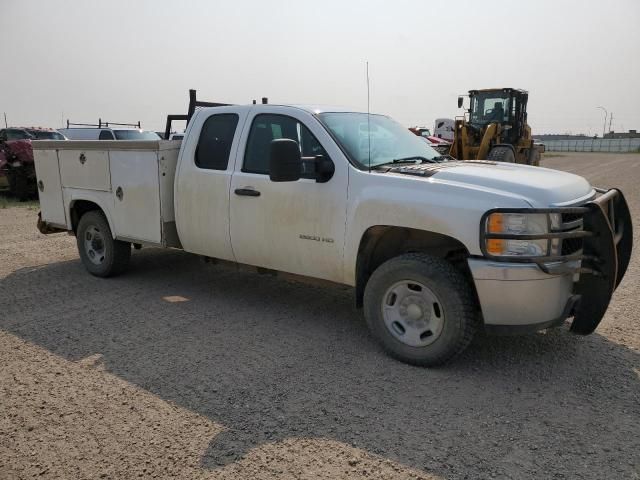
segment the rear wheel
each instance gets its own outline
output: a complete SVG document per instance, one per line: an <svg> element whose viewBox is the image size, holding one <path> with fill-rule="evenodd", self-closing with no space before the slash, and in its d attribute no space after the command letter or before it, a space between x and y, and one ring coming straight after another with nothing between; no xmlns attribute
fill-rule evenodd
<svg viewBox="0 0 640 480"><path fill-rule="evenodd" d="M515 155L513 151L510 147L498 146L494 146L487 156L487 160L499 162L515 163Z"/></svg>
<svg viewBox="0 0 640 480"><path fill-rule="evenodd" d="M114 240L106 218L102 212L95 210L84 214L79 221L76 236L79 255L86 269L93 275L101 277L107 277L119 274L126 270L129 263L131 252L131 246L129 242Z"/></svg>
<svg viewBox="0 0 640 480"><path fill-rule="evenodd" d="M534 166L540 166L541 154L540 150L535 147L531 149L529 156L529 160L528 164Z"/></svg>
<svg viewBox="0 0 640 480"><path fill-rule="evenodd" d="M471 287L465 277L447 261L426 254L412 253L393 258L376 269L367 283L364 299L365 317L372 333L391 356L407 363L424 366L434 366L443 364L463 351L470 343L477 329L479 320Z"/></svg>

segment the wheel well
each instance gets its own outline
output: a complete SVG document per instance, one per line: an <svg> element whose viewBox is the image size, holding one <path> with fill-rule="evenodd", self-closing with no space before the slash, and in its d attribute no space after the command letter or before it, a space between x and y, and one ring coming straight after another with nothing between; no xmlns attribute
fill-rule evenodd
<svg viewBox="0 0 640 480"><path fill-rule="evenodd" d="M466 260L469 254L465 246L459 241L449 236L437 233L410 228L387 226L375 226L369 228L364 234L361 240L356 261L356 307L362 307L365 287L371 275L377 267L389 259L406 253L421 252L447 259L464 273L470 277L470 272Z"/></svg>
<svg viewBox="0 0 640 480"><path fill-rule="evenodd" d="M90 211L97 210L102 212L101 207L95 203L91 201L85 200L76 200L71 204L70 211L70 216L72 224L72 229L75 234L77 231L77 227L81 217L86 213Z"/></svg>

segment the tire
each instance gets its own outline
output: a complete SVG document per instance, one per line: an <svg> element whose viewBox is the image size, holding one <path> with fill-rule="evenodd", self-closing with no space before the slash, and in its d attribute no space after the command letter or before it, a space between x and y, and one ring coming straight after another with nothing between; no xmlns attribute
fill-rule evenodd
<svg viewBox="0 0 640 480"><path fill-rule="evenodd" d="M17 172L15 179L15 187L14 194L20 202L24 202L30 199L31 193L28 180L26 176L20 173L23 172Z"/></svg>
<svg viewBox="0 0 640 480"><path fill-rule="evenodd" d="M10 195L11 195L15 197L16 195L16 177L14 172L10 170L7 170L6 174L9 190Z"/></svg>
<svg viewBox="0 0 640 480"><path fill-rule="evenodd" d="M422 253L410 253L388 260L375 270L366 285L364 297L364 313L369 329L390 356L407 363L420 366L436 366L444 364L462 352L472 341L480 322L474 293L467 280L455 267L445 260Z"/></svg>
<svg viewBox="0 0 640 480"><path fill-rule="evenodd" d="M538 166L540 165L541 157L541 152L535 147L531 149L529 156L529 160L528 164L534 166Z"/></svg>
<svg viewBox="0 0 640 480"><path fill-rule="evenodd" d="M25 167L11 168L7 173L7 176L9 181L10 193L21 202L24 202L34 197L37 193L37 188L34 181L29 177L29 173Z"/></svg>
<svg viewBox="0 0 640 480"><path fill-rule="evenodd" d="M511 148L507 147L496 146L488 153L487 160L499 162L511 163L515 163L515 156L514 152Z"/></svg>
<svg viewBox="0 0 640 480"><path fill-rule="evenodd" d="M108 223L103 213L97 209L84 214L79 221L76 236L79 254L84 266L93 276L106 277L117 275L125 271L128 266L131 254L131 243L114 240Z"/></svg>

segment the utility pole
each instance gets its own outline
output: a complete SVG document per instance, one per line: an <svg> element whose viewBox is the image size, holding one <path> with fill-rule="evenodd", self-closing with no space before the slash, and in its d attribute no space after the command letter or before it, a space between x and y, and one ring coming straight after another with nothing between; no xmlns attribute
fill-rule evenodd
<svg viewBox="0 0 640 480"><path fill-rule="evenodd" d="M610 114L609 127L609 132L611 132L611 127L612 123L613 113Z"/></svg>
<svg viewBox="0 0 640 480"><path fill-rule="evenodd" d="M601 109L605 112L603 128L603 132L602 137L604 138L605 133L606 129L607 118L608 114L607 110L603 107L601 106L596 107L600 109Z"/></svg>
<svg viewBox="0 0 640 480"><path fill-rule="evenodd" d="M5 128L8 128L8 126L6 112L4 112L4 118L5 124Z"/></svg>

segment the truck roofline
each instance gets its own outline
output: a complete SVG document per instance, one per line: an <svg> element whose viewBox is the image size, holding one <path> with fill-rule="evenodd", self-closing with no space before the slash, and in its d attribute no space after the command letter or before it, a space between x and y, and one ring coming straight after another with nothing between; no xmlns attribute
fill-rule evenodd
<svg viewBox="0 0 640 480"><path fill-rule="evenodd" d="M217 111L231 110L239 108L243 108L259 110L267 110L273 107L280 107L293 108L313 114L326 113L366 113L366 112L353 108L341 106L325 105L303 104L282 104L271 103L267 104L256 104L232 105L216 107L202 107L200 110L206 111L211 109Z"/></svg>

